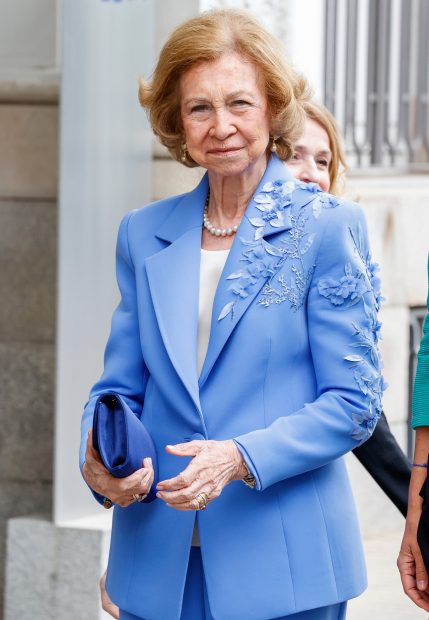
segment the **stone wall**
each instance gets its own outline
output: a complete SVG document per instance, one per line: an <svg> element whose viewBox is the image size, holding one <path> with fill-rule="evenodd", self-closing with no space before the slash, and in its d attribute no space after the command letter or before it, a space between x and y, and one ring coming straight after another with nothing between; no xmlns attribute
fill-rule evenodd
<svg viewBox="0 0 429 620"><path fill-rule="evenodd" d="M7 519L35 513L52 514L52 484L55 354L56 254L57 238L57 166L58 90L55 84L41 86L2 82L0 86L0 224L0 382L2 389L0 404L0 549L0 602L3 598L4 570Z"/></svg>

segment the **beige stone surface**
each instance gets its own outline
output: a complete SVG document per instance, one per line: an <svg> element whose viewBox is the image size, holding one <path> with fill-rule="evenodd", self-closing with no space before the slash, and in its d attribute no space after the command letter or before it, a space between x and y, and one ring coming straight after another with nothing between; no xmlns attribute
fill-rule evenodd
<svg viewBox="0 0 429 620"><path fill-rule="evenodd" d="M389 422L403 422L407 419L408 411L408 366L409 344L409 309L405 306L398 306L386 305L381 309L380 316L382 323L382 339L380 343L380 350L384 364L383 374L389 386L383 397L384 409Z"/></svg>
<svg viewBox="0 0 429 620"><path fill-rule="evenodd" d="M106 550L110 533L99 530L79 529L64 527L57 527L48 519L32 515L25 518L10 519L8 526L7 570L4 620L64 620L99 620L110 617L102 613L100 606L98 580L106 565Z"/></svg>
<svg viewBox="0 0 429 620"><path fill-rule="evenodd" d="M395 176L361 176L353 178L349 185L348 195L354 198L358 197L367 217L374 258L380 263L384 294L387 298L387 303L393 305L404 304L410 306L425 304L427 292L427 258L429 250L429 174L412 174Z"/></svg>
<svg viewBox="0 0 429 620"><path fill-rule="evenodd" d="M0 495L2 500L0 506L0 617L4 619L3 610L6 568L6 554L7 524L9 518L22 516L34 513L44 513L50 516L52 505L52 485L50 482L34 481L25 483L12 481L0 481ZM27 546L25 550L26 552L26 562L21 567L28 566L29 560L34 552L33 546ZM19 594L21 606L30 603L25 600L27 588L23 588ZM32 611L34 619L43 617L33 607ZM17 615L9 619L12 620L21 620L21 616ZM25 577L29 577L28 571ZM14 594L17 595L16 589ZM46 546L44 550L46 553Z"/></svg>
<svg viewBox="0 0 429 620"><path fill-rule="evenodd" d="M55 88L45 85L40 91L32 81L17 85L11 81L0 86L0 297L0 383L3 389L0 404L0 568L0 609L3 609L3 594L6 530L7 519L37 512L52 515L53 422L55 367L55 311L56 301L57 195L58 107L55 98ZM32 609L33 617L39 617L38 611ZM29 547L26 551L29 557L33 549ZM28 101L34 95L35 101Z"/></svg>
<svg viewBox="0 0 429 620"><path fill-rule="evenodd" d="M389 531L392 531L401 527L404 521L401 514L380 488L354 455L351 453L346 456L347 466L357 507L362 534L366 538L372 538L380 536Z"/></svg>
<svg viewBox="0 0 429 620"><path fill-rule="evenodd" d="M154 199L158 199L192 190L197 184L205 172L200 168L188 168L171 159L159 159L154 162Z"/></svg>
<svg viewBox="0 0 429 620"><path fill-rule="evenodd" d="M58 6L55 0L25 0L25 2L1 2L0 38L0 68L5 67L45 68L55 64L57 53L57 16Z"/></svg>
<svg viewBox="0 0 429 620"><path fill-rule="evenodd" d="M0 296L2 301L0 305L0 341L53 341L55 334L57 219L57 207L55 202L0 201Z"/></svg>
<svg viewBox="0 0 429 620"><path fill-rule="evenodd" d="M49 104L58 105L60 84L60 76L58 70L34 71L18 71L11 69L8 70L0 67L0 100L1 104L10 103L19 105L24 103L35 104Z"/></svg>
<svg viewBox="0 0 429 620"><path fill-rule="evenodd" d="M0 198L23 198L54 199L57 195L58 173L58 107L54 105L33 105L29 104L15 105L10 103L0 105Z"/></svg>
<svg viewBox="0 0 429 620"><path fill-rule="evenodd" d="M156 159L171 159L171 157L167 148L162 145L158 139L154 137L153 140L153 157Z"/></svg>
<svg viewBox="0 0 429 620"><path fill-rule="evenodd" d="M0 485L8 481L23 482L52 481L53 446L53 422L55 359L54 343L0 343L0 385L2 386L0 402Z"/></svg>

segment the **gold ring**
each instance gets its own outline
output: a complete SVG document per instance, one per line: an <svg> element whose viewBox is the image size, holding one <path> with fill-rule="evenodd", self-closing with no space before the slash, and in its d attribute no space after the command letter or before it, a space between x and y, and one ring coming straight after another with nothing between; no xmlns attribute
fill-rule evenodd
<svg viewBox="0 0 429 620"><path fill-rule="evenodd" d="M133 496L132 497L135 502L142 502L147 496L147 494L133 494Z"/></svg>
<svg viewBox="0 0 429 620"><path fill-rule="evenodd" d="M198 510L205 510L207 506L208 502L208 499L206 494L205 493L201 493L197 495L196 499L198 503Z"/></svg>
<svg viewBox="0 0 429 620"><path fill-rule="evenodd" d="M109 509L113 506L113 502L108 498L107 497L103 497L103 506L105 509Z"/></svg>

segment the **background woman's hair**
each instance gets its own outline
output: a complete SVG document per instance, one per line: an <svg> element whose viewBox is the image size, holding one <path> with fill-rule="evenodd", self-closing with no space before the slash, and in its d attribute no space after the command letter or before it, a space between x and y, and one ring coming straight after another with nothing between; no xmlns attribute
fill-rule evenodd
<svg viewBox="0 0 429 620"><path fill-rule="evenodd" d="M347 168L342 136L336 121L334 117L328 109L323 105L313 101L309 100L302 103L307 117L313 120L323 127L328 135L332 157L329 166L330 187L329 191L331 194L340 195L344 193L345 189L345 175Z"/></svg>
<svg viewBox="0 0 429 620"><path fill-rule="evenodd" d="M139 99L142 106L146 108L153 131L177 161L181 161L181 145L184 140L180 110L180 78L185 72L198 63L215 61L225 52L236 52L253 63L257 68L268 100L271 117L271 135L276 139L277 155L285 161L292 155L294 143L302 133L305 114L302 105L310 96L306 80L294 71L285 59L281 42L269 33L246 11L231 9L209 11L187 21L174 30L162 49L151 82L140 79ZM185 165L192 167L199 165L187 154Z"/></svg>

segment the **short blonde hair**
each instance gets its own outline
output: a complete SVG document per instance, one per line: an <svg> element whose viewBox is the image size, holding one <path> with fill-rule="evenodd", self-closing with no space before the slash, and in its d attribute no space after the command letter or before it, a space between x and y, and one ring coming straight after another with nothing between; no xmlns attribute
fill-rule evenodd
<svg viewBox="0 0 429 620"><path fill-rule="evenodd" d="M305 116L302 103L310 97L306 80L294 71L284 58L280 41L270 34L245 10L225 9L205 12L183 23L171 35L162 49L151 82L140 80L139 97L141 105L147 110L152 129L177 161L181 161L183 137L180 109L180 97L179 82L183 74L198 63L215 61L226 52L236 52L254 64L260 73L268 102L271 134L276 139L277 153L281 159L286 160L292 155L294 143L302 132ZM190 167L199 165L187 154L185 164Z"/></svg>
<svg viewBox="0 0 429 620"><path fill-rule="evenodd" d="M323 105L314 101L309 100L302 103L307 117L318 123L327 133L329 138L330 148L332 155L329 167L330 186L329 193L339 195L345 192L345 175L347 167L342 137L340 130L334 117L328 109Z"/></svg>

